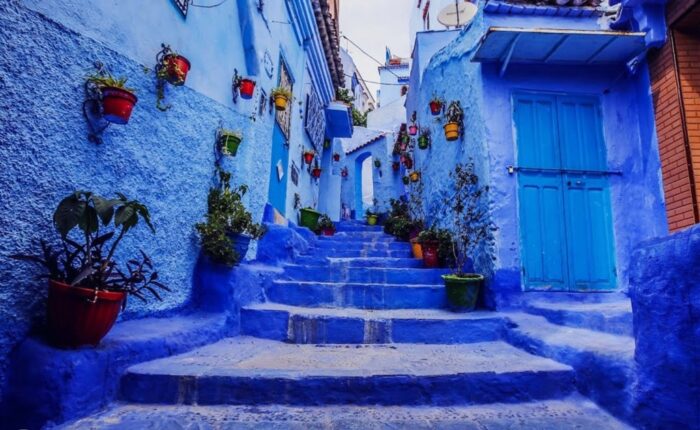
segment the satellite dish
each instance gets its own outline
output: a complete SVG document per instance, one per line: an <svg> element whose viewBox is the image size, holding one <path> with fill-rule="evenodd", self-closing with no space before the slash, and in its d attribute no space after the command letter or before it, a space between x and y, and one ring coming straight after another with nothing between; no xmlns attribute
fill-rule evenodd
<svg viewBox="0 0 700 430"><path fill-rule="evenodd" d="M440 23L447 27L462 27L472 22L478 10L476 4L469 2L461 2L455 0L454 4L447 6L440 11L437 18Z"/></svg>

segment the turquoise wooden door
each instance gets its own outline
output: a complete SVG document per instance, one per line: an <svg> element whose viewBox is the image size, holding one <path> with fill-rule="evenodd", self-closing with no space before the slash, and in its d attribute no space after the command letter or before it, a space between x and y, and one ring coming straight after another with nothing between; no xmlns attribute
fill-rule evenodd
<svg viewBox="0 0 700 430"><path fill-rule="evenodd" d="M515 97L514 116L517 133L519 203L522 268L525 289L530 290L585 291L614 289L616 280L612 228L612 218L608 185L606 157L598 101L594 98L584 97L520 94Z"/></svg>

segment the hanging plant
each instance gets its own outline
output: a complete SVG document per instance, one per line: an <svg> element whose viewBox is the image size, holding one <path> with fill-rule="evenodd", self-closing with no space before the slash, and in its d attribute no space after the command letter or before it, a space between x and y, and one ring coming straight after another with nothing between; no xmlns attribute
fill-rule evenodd
<svg viewBox="0 0 700 430"><path fill-rule="evenodd" d="M416 136L418 133L419 128L416 122L417 120L417 115L416 111L414 111L411 116L411 124L408 128L408 134L411 136Z"/></svg>
<svg viewBox="0 0 700 430"><path fill-rule="evenodd" d="M321 177L322 170L320 167L316 166L312 169L311 174L312 176L317 179Z"/></svg>
<svg viewBox="0 0 700 430"><path fill-rule="evenodd" d="M420 180L421 174L419 171L414 171L409 174L410 181L416 183L414 182L418 182Z"/></svg>
<svg viewBox="0 0 700 430"><path fill-rule="evenodd" d="M434 116L438 116L441 112L444 104L443 100L436 96L433 96L433 97L429 104L431 113Z"/></svg>
<svg viewBox="0 0 700 430"><path fill-rule="evenodd" d="M225 155L232 156L236 156L239 147L242 140L242 134L231 130L221 129L219 133L218 141L221 152Z"/></svg>
<svg viewBox="0 0 700 430"><path fill-rule="evenodd" d="M430 145L430 129L426 127L422 128L420 137L418 139L418 147L423 150L427 149Z"/></svg>
<svg viewBox="0 0 700 430"><path fill-rule="evenodd" d="M316 154L315 151L311 150L305 150L303 154L304 161L307 165L311 165L314 159Z"/></svg>
<svg viewBox="0 0 700 430"><path fill-rule="evenodd" d="M396 161L392 162L392 170L396 172L398 172L400 169L400 163Z"/></svg>
<svg viewBox="0 0 700 430"><path fill-rule="evenodd" d="M340 161L340 159L341 155L338 153L334 153L333 156L333 160L336 162Z"/></svg>
<svg viewBox="0 0 700 430"><path fill-rule="evenodd" d="M115 78L109 72L103 71L100 73L95 73L87 77L87 82L97 87L102 101L102 115L105 120L113 123L123 125L128 123L133 109L138 100L133 89L126 87L127 78Z"/></svg>
<svg viewBox="0 0 700 430"><path fill-rule="evenodd" d="M406 185L408 185L410 182L410 178L407 176L405 176L402 178L402 182Z"/></svg>
<svg viewBox="0 0 700 430"><path fill-rule="evenodd" d="M188 73L191 67L189 60L171 49L169 45L161 44L162 50L157 54L155 70L157 81L156 85L157 95L157 108L162 111L168 110L172 106L161 104L165 97L165 83L167 82L175 86L180 86L184 85Z"/></svg>
<svg viewBox="0 0 700 430"><path fill-rule="evenodd" d="M275 108L279 111L283 111L287 109L287 104L292 98L292 93L288 88L284 87L277 87L271 91L271 96L274 102Z"/></svg>
<svg viewBox="0 0 700 430"><path fill-rule="evenodd" d="M459 138L462 126L463 118L463 111L459 101L452 101L447 109L445 113L445 118L447 122L444 126L444 130L445 136L448 141L454 141Z"/></svg>
<svg viewBox="0 0 700 430"><path fill-rule="evenodd" d="M405 155L403 158L403 163L406 169L410 169L409 170L413 168L413 161L412 159L409 155Z"/></svg>
<svg viewBox="0 0 700 430"><path fill-rule="evenodd" d="M376 168L381 168L381 161L379 159L375 159L374 162L375 169Z"/></svg>

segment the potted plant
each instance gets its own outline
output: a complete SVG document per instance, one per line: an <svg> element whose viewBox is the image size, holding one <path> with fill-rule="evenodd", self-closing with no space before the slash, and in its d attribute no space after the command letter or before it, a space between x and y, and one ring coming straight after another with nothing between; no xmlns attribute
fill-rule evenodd
<svg viewBox="0 0 700 430"><path fill-rule="evenodd" d="M224 129L219 130L219 137L218 141L221 152L225 155L232 156L236 156L239 146L242 140L242 133Z"/></svg>
<svg viewBox="0 0 700 430"><path fill-rule="evenodd" d="M210 189L208 195L206 221L195 225L203 250L208 257L215 263L231 267L237 264L245 257L252 239L260 239L265 233L264 227L253 222L252 215L245 207L242 200L248 190L247 185L241 185L236 188L231 188L231 174L217 166L218 185Z"/></svg>
<svg viewBox="0 0 700 430"><path fill-rule="evenodd" d="M433 226L430 229L421 231L417 238L418 242L421 244L423 256L424 265L431 268L440 267L445 265L451 260L450 256L452 252L452 237L449 230L437 228Z"/></svg>
<svg viewBox="0 0 700 430"><path fill-rule="evenodd" d="M271 93L271 97L273 98L275 107L277 111L282 111L286 110L288 102L292 99L292 93L288 88L284 87L278 87L273 89Z"/></svg>
<svg viewBox="0 0 700 430"><path fill-rule="evenodd" d="M452 101L447 109L445 113L446 124L444 126L444 130L445 136L448 141L454 141L459 138L463 120L463 111L459 101Z"/></svg>
<svg viewBox="0 0 700 430"><path fill-rule="evenodd" d="M418 130L419 128L417 124L413 123L408 128L408 134L411 136L415 136L418 134Z"/></svg>
<svg viewBox="0 0 700 430"><path fill-rule="evenodd" d="M333 159L335 162L339 162L341 157L342 156L338 153L334 153L333 155Z"/></svg>
<svg viewBox="0 0 700 430"><path fill-rule="evenodd" d="M255 89L256 83L254 80L247 78L241 78L239 82L239 90L240 94L243 99L252 99Z"/></svg>
<svg viewBox="0 0 700 430"><path fill-rule="evenodd" d="M440 115L441 112L444 104L442 100L437 96L433 96L429 104L430 109L432 116L436 116Z"/></svg>
<svg viewBox="0 0 700 430"><path fill-rule="evenodd" d="M414 171L409 174L410 181L413 182L417 182L420 180L421 174L419 171Z"/></svg>
<svg viewBox="0 0 700 430"><path fill-rule="evenodd" d="M349 171L347 167L344 167L341 171L341 177L346 178L348 178L349 174Z"/></svg>
<svg viewBox="0 0 700 430"><path fill-rule="evenodd" d="M160 77L166 80L171 84L177 86L181 86L185 84L186 78L191 66L189 60L183 56L173 51L165 55L162 60L163 66Z"/></svg>
<svg viewBox="0 0 700 430"><path fill-rule="evenodd" d="M365 213L365 215L366 221L368 225L373 226L377 224L378 214L378 213L371 209L367 209Z"/></svg>
<svg viewBox="0 0 700 430"><path fill-rule="evenodd" d="M317 179L320 178L322 173L322 169L317 165L311 170L311 176Z"/></svg>
<svg viewBox="0 0 700 430"><path fill-rule="evenodd" d="M403 176L402 181L405 184L403 185L408 185L410 182L410 178L407 176Z"/></svg>
<svg viewBox="0 0 700 430"><path fill-rule="evenodd" d="M421 133L418 139L418 147L423 150L427 149L430 145L430 129L426 127L422 128Z"/></svg>
<svg viewBox="0 0 700 430"><path fill-rule="evenodd" d="M374 165L376 169L377 167L377 169L381 168L381 160L377 158L374 159Z"/></svg>
<svg viewBox="0 0 700 430"><path fill-rule="evenodd" d="M318 227L318 222L321 214L310 207L300 209L300 226L306 227L313 231L316 231Z"/></svg>
<svg viewBox="0 0 700 430"><path fill-rule="evenodd" d="M102 105L102 115L104 119L112 123L123 125L128 123L133 109L138 100L134 93L134 89L126 87L127 78L116 78L108 73L101 74L95 73L87 77L87 81L95 85L98 89L101 97Z"/></svg>
<svg viewBox="0 0 700 430"><path fill-rule="evenodd" d="M413 161L409 154L405 154L401 157L403 158L403 163L406 169L410 169L409 170L413 168Z"/></svg>
<svg viewBox="0 0 700 430"><path fill-rule="evenodd" d="M48 273L39 278L50 280L47 307L47 326L50 341L57 346L73 348L83 345L97 345L112 327L120 312L126 305L126 295L130 294L145 301L147 293L160 300L159 289L169 291L167 287L160 282L149 257L142 250L139 257L129 260L121 266L115 258L115 252L125 235L142 221L154 232L148 209L136 200L130 200L118 192L116 198L105 198L88 191L77 191L64 198L59 204L53 215L54 226L60 235L61 244L57 247L41 240L41 252L37 255L14 254L12 258L41 265Z"/></svg>
<svg viewBox="0 0 700 430"><path fill-rule="evenodd" d="M305 150L303 153L304 162L309 165L311 165L315 157L315 151L311 150Z"/></svg>
<svg viewBox="0 0 700 430"><path fill-rule="evenodd" d="M449 304L451 309L457 311L469 311L475 308L480 289L484 280L484 275L464 272L469 256L475 256L480 249L485 249L492 253L494 240L492 233L495 229L488 216L487 187L480 186L478 176L475 172L473 161L464 165L458 164L449 176L454 180L454 195L444 201L445 205L453 212L454 228L455 234L452 242L453 274L443 275Z"/></svg>
<svg viewBox="0 0 700 430"><path fill-rule="evenodd" d="M333 236L335 231L335 226L331 219L325 214L320 216L317 225L317 232L325 236Z"/></svg>

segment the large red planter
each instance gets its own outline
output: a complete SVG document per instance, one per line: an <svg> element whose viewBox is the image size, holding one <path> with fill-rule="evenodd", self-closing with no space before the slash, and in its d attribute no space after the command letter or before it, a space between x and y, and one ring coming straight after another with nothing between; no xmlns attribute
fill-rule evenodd
<svg viewBox="0 0 700 430"><path fill-rule="evenodd" d="M333 228L325 228L323 229L322 230L322 235L327 236L333 236L335 231Z"/></svg>
<svg viewBox="0 0 700 430"><path fill-rule="evenodd" d="M243 99L251 99L253 95L255 88L256 82L252 80L248 79L241 79L240 84L240 94Z"/></svg>
<svg viewBox="0 0 700 430"><path fill-rule="evenodd" d="M431 102L430 103L430 108L432 115L436 116L440 114L442 109L442 103L434 101L433 101Z"/></svg>
<svg viewBox="0 0 700 430"><path fill-rule="evenodd" d="M188 59L180 55L171 54L167 56L162 60L166 68L167 79L172 85L179 86L184 85L188 73L191 67Z"/></svg>
<svg viewBox="0 0 700 430"><path fill-rule="evenodd" d="M423 256L423 260L425 267L431 268L435 268L439 267L439 257L438 252L439 246L439 242L424 242L420 245L422 245Z"/></svg>
<svg viewBox="0 0 700 430"><path fill-rule="evenodd" d="M99 291L95 294L95 290L71 286L61 282L50 280L47 310L47 318L49 337L53 344L60 347L74 348L84 345L98 345L101 339L107 334L114 324L119 314L126 295L124 292Z"/></svg>
<svg viewBox="0 0 700 430"><path fill-rule="evenodd" d="M104 119L115 124L127 124L130 118L134 106L138 99L134 94L121 88L113 87L101 87L103 115Z"/></svg>

